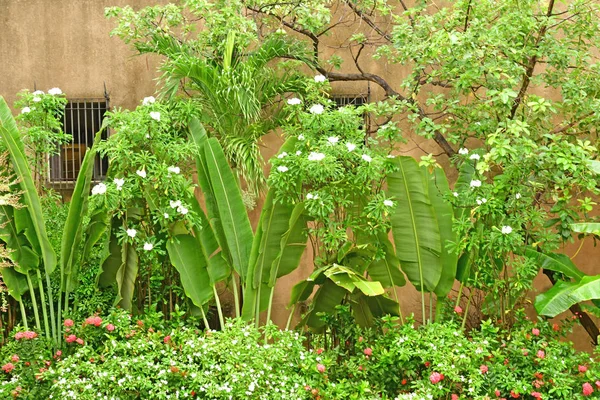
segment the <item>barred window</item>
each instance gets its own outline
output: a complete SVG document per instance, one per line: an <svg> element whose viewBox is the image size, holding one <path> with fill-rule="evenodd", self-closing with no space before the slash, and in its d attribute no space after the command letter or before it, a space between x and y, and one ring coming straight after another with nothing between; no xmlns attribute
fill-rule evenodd
<svg viewBox="0 0 600 400"><path fill-rule="evenodd" d="M337 107L341 107L349 105L360 106L366 104L368 100L366 95L333 95L331 98L335 103Z"/></svg>
<svg viewBox="0 0 600 400"><path fill-rule="evenodd" d="M100 130L106 112L109 106L107 98L90 98L86 99L70 99L66 106L63 121L63 131L73 138L71 142L61 145L57 155L50 156L49 177L51 183L61 185L76 181L85 154L92 146L95 134ZM104 179L108 166L108 159L97 156L94 162L93 180L98 181ZM107 138L108 132L104 131L102 135L103 140Z"/></svg>

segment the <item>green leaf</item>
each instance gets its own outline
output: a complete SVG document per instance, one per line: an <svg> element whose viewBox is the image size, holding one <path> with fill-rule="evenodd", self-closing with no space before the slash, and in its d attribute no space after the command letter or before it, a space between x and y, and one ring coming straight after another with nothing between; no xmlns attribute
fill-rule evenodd
<svg viewBox="0 0 600 400"><path fill-rule="evenodd" d="M378 237L380 244L384 251L384 257L378 260L373 261L368 267L367 272L372 279L381 283L384 288L392 288L404 286L406 283L405 277L400 269L400 261L396 256L391 242L388 238L388 234L380 234Z"/></svg>
<svg viewBox="0 0 600 400"><path fill-rule="evenodd" d="M171 261L180 274L181 283L186 294L196 306L201 307L213 297L213 290L208 273L206 260L202 257L197 256L203 251L197 238L190 235L178 235L167 242L167 250Z"/></svg>
<svg viewBox="0 0 600 400"><path fill-rule="evenodd" d="M600 223L574 223L569 225L572 231L579 233L587 233L595 235L600 235Z"/></svg>
<svg viewBox="0 0 600 400"><path fill-rule="evenodd" d="M290 307L295 304L302 301L306 301L311 294L316 284L324 280L325 276L323 273L329 268L329 266L325 266L316 270L305 280L297 284L292 288L290 301L287 307Z"/></svg>
<svg viewBox="0 0 600 400"><path fill-rule="evenodd" d="M337 285L330 280L326 280L322 286L318 289L313 298L309 312L307 313L302 322L317 332L320 332L325 327L325 323L321 318L319 314L323 313L330 314L334 313L336 309L348 292L344 288Z"/></svg>
<svg viewBox="0 0 600 400"><path fill-rule="evenodd" d="M442 271L441 255L441 238L433 207L428 195L427 184L417 163L413 158L404 156L393 159L398 169L387 177L388 189L388 196L396 199L396 206L391 218L393 236L397 254L402 268L411 283L420 291L434 291L440 279Z"/></svg>
<svg viewBox="0 0 600 400"><path fill-rule="evenodd" d="M538 313L545 316L553 317L567 310L574 305L589 300L600 299L600 275L594 276L586 276L577 282L569 282L559 281L550 289L546 292L537 296L535 302L535 307Z"/></svg>
<svg viewBox="0 0 600 400"><path fill-rule="evenodd" d="M356 322L360 327L364 328L371 327L375 319L370 308L365 296L360 295L358 296L352 296L350 300L350 304L353 316Z"/></svg>
<svg viewBox="0 0 600 400"><path fill-rule="evenodd" d="M70 278L70 283L66 286L71 289L75 287L78 283L76 272L78 270L79 262L78 254L82 238L83 224L83 219L87 214L89 194L92 178L95 158L97 150L96 144L100 139L102 131L96 134L92 148L85 153L72 195L67 217L63 231L61 242L61 255L60 259L61 267L61 281L67 282ZM92 231L97 236L100 232Z"/></svg>
<svg viewBox="0 0 600 400"><path fill-rule="evenodd" d="M253 238L253 234L237 182L228 164L222 149L216 138L209 138L204 148L206 159L206 165L218 211L219 218L222 224L226 243L231 255L233 267L245 283Z"/></svg>
<svg viewBox="0 0 600 400"><path fill-rule="evenodd" d="M5 145L8 151L16 176L19 181L22 193L23 200L29 214L39 243L41 248L41 254L45 269L48 275L54 271L57 262L55 253L48 239L44 223L42 210L39 198L24 151L24 147L17 127L10 110L3 97L0 95L0 139Z"/></svg>
<svg viewBox="0 0 600 400"><path fill-rule="evenodd" d="M113 224L113 234L110 235L105 246L106 251L105 255L98 278L97 283L99 287L108 287L116 283L116 276L122 262L122 250L117 238L114 233L118 227Z"/></svg>
<svg viewBox="0 0 600 400"><path fill-rule="evenodd" d="M5 246L10 252L10 259L13 261L16 272L25 274L30 270L38 269L40 260L38 254L32 249L25 236L19 233L14 218L14 208L7 206L0 206L0 239L4 242Z"/></svg>
<svg viewBox="0 0 600 400"><path fill-rule="evenodd" d="M432 174L423 168L424 177L428 182L429 197L431 201L440 234L441 244L441 252L440 256L441 260L442 268L440 279L434 291L437 297L445 297L451 290L455 280L457 268L458 255L454 252L448 251L447 244L458 240L452 228L453 220L453 207L443 196L450 193L448 182L444 171L440 168L435 168Z"/></svg>
<svg viewBox="0 0 600 400"><path fill-rule="evenodd" d="M138 256L134 248L131 244L124 242L121 247L121 264L116 274L116 279L118 291L118 305L127 311L131 311L133 307L133 297L135 290L135 280L136 282L139 266L139 261Z"/></svg>
<svg viewBox="0 0 600 400"><path fill-rule="evenodd" d="M29 291L26 275L22 274L18 272L15 269L8 267L2 269L0 275L3 281L7 288L9 294L17 301L21 301L21 296Z"/></svg>
<svg viewBox="0 0 600 400"><path fill-rule="evenodd" d="M579 280L586 275L580 271L567 255L558 253L545 253L537 251L534 249L528 247L524 249L524 255L529 258L536 261L539 265L539 267L545 269L561 273L570 278L577 280Z"/></svg>

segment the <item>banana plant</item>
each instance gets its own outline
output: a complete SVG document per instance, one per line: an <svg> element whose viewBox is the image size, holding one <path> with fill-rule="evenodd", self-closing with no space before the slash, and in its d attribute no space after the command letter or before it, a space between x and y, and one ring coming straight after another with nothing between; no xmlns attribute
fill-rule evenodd
<svg viewBox="0 0 600 400"><path fill-rule="evenodd" d="M457 256L447 250L446 244L450 241L455 241L455 235L452 229L453 210L451 205L444 197L449 191L447 179L441 169L435 169L431 172L420 166L412 157L402 156L394 159L396 170L387 176L388 194L396 199L396 208L391 217L392 233L401 268L409 280L421 293L422 319L426 322L425 301L425 292L434 293L440 298L447 295L451 289L455 279L457 268Z"/></svg>
<svg viewBox="0 0 600 400"><path fill-rule="evenodd" d="M215 300L222 325L223 315L216 287L221 281L231 286L234 297L236 316L241 316L248 321L254 319L257 325L260 320L260 313L267 310L267 320L270 320L274 289L277 279L295 270L298 266L307 241L306 230L307 218L304 212L302 203L287 205L274 202L272 193L268 193L256 233L252 230L236 178L217 139L208 137L202 125L196 120L191 120L189 133L190 139L196 146L197 152L196 163L199 183L206 207L206 214L198 202L193 204L193 211L199 216L202 223L188 231L172 237L166 247L172 263L179 271L185 293L197 307L203 308L210 300ZM287 143L282 147L283 151L294 143ZM242 305L240 299L240 292L244 295Z"/></svg>
<svg viewBox="0 0 600 400"><path fill-rule="evenodd" d="M12 296L20 302L24 325L27 324L21 297L28 291L31 299L37 328L42 330L34 287L37 283L46 337L60 345L61 337L61 303L64 292L65 302L65 310L67 310L69 293L76 282L77 270L80 255L79 251L82 235L82 221L87 212L88 196L92 175L95 153L95 146L85 154L69 208L67 220L61 241L60 270L59 276L61 291L58 296L58 301L55 307L50 276L57 266L57 257L49 242L45 227L40 200L25 154L24 147L19 131L9 108L4 99L0 96L0 138L7 149L15 175L19 183L23 201L23 208L12 208L5 205L1 207L0 226L4 226L0 231L0 238L11 252L11 257L16 268L3 270L4 280ZM42 271L45 277L45 290Z"/></svg>

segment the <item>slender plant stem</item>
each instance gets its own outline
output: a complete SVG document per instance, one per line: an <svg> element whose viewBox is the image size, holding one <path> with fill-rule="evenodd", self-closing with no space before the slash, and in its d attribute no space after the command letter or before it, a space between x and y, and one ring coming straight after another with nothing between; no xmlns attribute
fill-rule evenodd
<svg viewBox="0 0 600 400"><path fill-rule="evenodd" d="M438 322L441 320L442 311L443 301L440 301L439 297L436 297L436 306L435 317L435 321Z"/></svg>
<svg viewBox="0 0 600 400"><path fill-rule="evenodd" d="M40 332L41 330L41 326L39 317L37 301L36 298L32 282L29 274L26 275L30 294L31 295L32 303L34 314L35 319L36 327Z"/></svg>
<svg viewBox="0 0 600 400"><path fill-rule="evenodd" d="M286 324L285 330L289 330L290 325L293 318L296 306L296 304L294 304L291 311Z"/></svg>
<svg viewBox="0 0 600 400"><path fill-rule="evenodd" d="M396 303L398 304L398 308L400 320L400 321L403 326L404 322L403 315L399 298L395 285L394 287L393 285L392 290Z"/></svg>
<svg viewBox="0 0 600 400"><path fill-rule="evenodd" d="M429 294L429 318L428 323L431 323L433 320L433 294L431 291Z"/></svg>
<svg viewBox="0 0 600 400"><path fill-rule="evenodd" d="M57 343L59 334L58 330L60 325L55 318L54 307L54 303L50 278L49 274L47 270L45 270L46 285L47 289L48 297L49 301L50 321L53 337L55 338L55 343Z"/></svg>
<svg viewBox="0 0 600 400"><path fill-rule="evenodd" d="M259 284L258 286L256 295L254 299L255 317L255 325L257 329L260 325L260 302L261 290L262 284ZM268 315L267 317L267 323L268 321ZM253 284L249 282L248 284Z"/></svg>
<svg viewBox="0 0 600 400"><path fill-rule="evenodd" d="M24 328L27 330L29 329L28 326L26 313L22 299L19 303L23 321Z"/></svg>
<svg viewBox="0 0 600 400"><path fill-rule="evenodd" d="M215 286L213 286L214 295L218 313L220 325L221 329L224 329L224 322L223 313L219 297Z"/></svg>
<svg viewBox="0 0 600 400"><path fill-rule="evenodd" d="M232 277L232 289L234 297L235 313L236 318L240 318L240 304L238 286L237 282L237 278L234 274Z"/></svg>
<svg viewBox="0 0 600 400"><path fill-rule="evenodd" d="M210 329L210 327L208 321L206 317L206 315L202 306L200 307L199 307L201 312L203 321L205 325L205 329Z"/></svg>
<svg viewBox="0 0 600 400"><path fill-rule="evenodd" d="M44 322L44 327L47 339L56 339L51 336L50 335L50 331L47 312L45 301L45 296L43 287L41 274L39 269L36 270L36 271L38 279L39 290L40 294L40 299L42 306L42 310Z"/></svg>
<svg viewBox="0 0 600 400"><path fill-rule="evenodd" d="M464 286L464 282L461 282L458 293L455 305L455 307L460 305L460 298L461 300L462 293Z"/></svg>
<svg viewBox="0 0 600 400"><path fill-rule="evenodd" d="M267 313L266 324L270 324L269 323L271 320L271 316L272 306L274 294L275 287L273 286L271 289L268 306ZM258 301L260 305L260 298Z"/></svg>

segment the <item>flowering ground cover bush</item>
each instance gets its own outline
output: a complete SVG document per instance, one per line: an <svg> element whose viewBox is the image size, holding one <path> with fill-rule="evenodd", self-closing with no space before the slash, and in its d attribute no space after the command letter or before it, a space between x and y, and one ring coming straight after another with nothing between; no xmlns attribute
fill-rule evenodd
<svg viewBox="0 0 600 400"><path fill-rule="evenodd" d="M0 351L2 371L1 398L63 398L92 399L103 397L125 399L155 399L178 398L211 399L440 399L561 399L600 398L600 367L588 354L575 351L570 343L558 340L570 330L571 322L551 325L542 321L532 322L520 315L522 323L509 332L500 330L490 322L484 322L478 330L465 335L457 323L431 324L415 329L412 319L400 326L396 317L382 318L373 329L361 329L353 324L344 327L331 318L351 320L347 311L342 310L336 317L327 317L332 329L328 335L315 335L307 339L294 331L281 331L272 324L258 329L239 320L230 320L223 331L201 331L178 322L168 323L158 318L134 321L122 310L105 317L92 316L83 321L65 320L66 350L52 353L42 338L32 331L16 332L13 340Z"/></svg>

